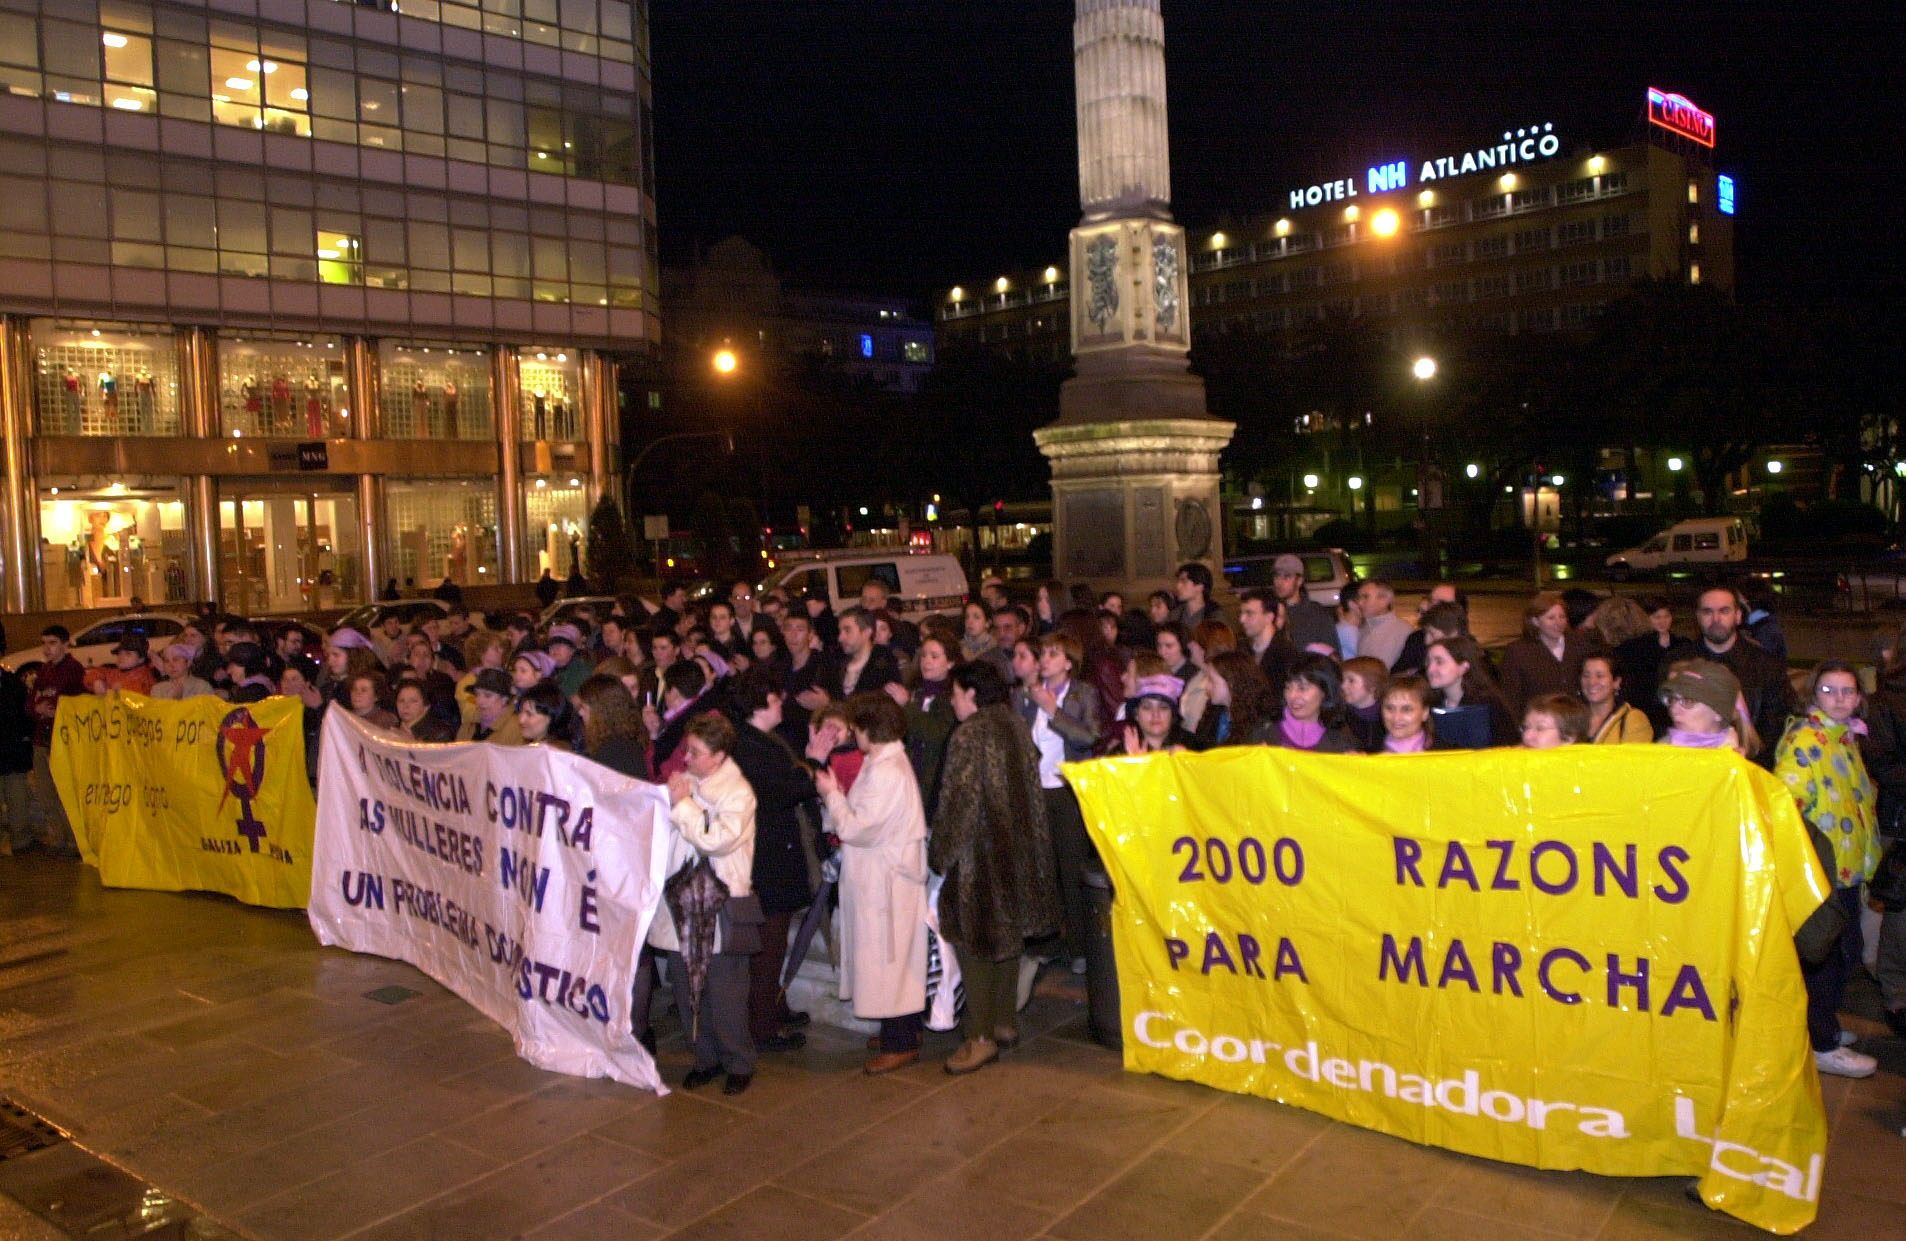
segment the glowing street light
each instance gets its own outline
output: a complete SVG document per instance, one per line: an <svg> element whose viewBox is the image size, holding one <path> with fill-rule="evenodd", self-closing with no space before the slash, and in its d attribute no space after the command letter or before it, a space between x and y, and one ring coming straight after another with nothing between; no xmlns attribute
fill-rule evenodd
<svg viewBox="0 0 1906 1241"><path fill-rule="evenodd" d="M1350 490L1354 492L1362 489L1364 482L1363 477L1352 475L1347 480L1347 485Z"/></svg>
<svg viewBox="0 0 1906 1241"><path fill-rule="evenodd" d="M724 348L719 350L713 355L712 364L714 371L721 375L731 375L738 369L739 359L735 351L729 348Z"/></svg>
<svg viewBox="0 0 1906 1241"><path fill-rule="evenodd" d="M1320 477L1314 473L1306 473L1302 479L1305 488L1314 489L1320 485Z"/></svg>
<svg viewBox="0 0 1906 1241"><path fill-rule="evenodd" d="M1566 480L1564 475L1558 473L1551 476L1550 480L1553 485L1558 488L1564 486Z"/></svg>
<svg viewBox="0 0 1906 1241"><path fill-rule="evenodd" d="M1473 480L1478 478L1481 472L1479 464L1474 463L1470 463L1465 466L1465 474L1467 478Z"/></svg>
<svg viewBox="0 0 1906 1241"><path fill-rule="evenodd" d="M1374 234L1381 237L1391 237L1398 231L1400 221L1397 213L1394 209L1384 208L1375 213L1371 220L1371 229Z"/></svg>
<svg viewBox="0 0 1906 1241"><path fill-rule="evenodd" d="M1425 355L1417 358L1412 365L1412 374L1420 381L1426 381L1434 378L1438 371L1438 364L1433 357Z"/></svg>
<svg viewBox="0 0 1906 1241"><path fill-rule="evenodd" d="M1672 473L1679 473L1684 467L1685 463L1682 457L1676 456L1672 456L1667 459L1666 465L1668 470Z"/></svg>
<svg viewBox="0 0 1906 1241"><path fill-rule="evenodd" d="M1766 466L1767 472L1771 475L1778 475L1784 470L1784 465L1782 461L1776 459L1768 461Z"/></svg>

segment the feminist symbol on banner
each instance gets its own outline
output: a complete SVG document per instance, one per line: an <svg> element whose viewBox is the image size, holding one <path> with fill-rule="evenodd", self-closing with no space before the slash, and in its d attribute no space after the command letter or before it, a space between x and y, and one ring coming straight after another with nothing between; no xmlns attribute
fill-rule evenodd
<svg viewBox="0 0 1906 1241"><path fill-rule="evenodd" d="M228 713L220 722L217 733L217 755L226 789L220 803L222 809L227 798L236 798L240 804L240 815L236 822L238 833L249 841L251 853L259 853L266 826L252 814L252 801L258 796L264 780L267 730L258 725L247 708L239 707Z"/></svg>

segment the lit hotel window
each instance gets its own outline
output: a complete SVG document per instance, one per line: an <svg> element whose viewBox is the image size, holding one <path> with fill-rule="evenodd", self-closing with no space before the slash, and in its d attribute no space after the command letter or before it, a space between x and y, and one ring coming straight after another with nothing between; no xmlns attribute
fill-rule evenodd
<svg viewBox="0 0 1906 1241"><path fill-rule="evenodd" d="M1699 202L1699 197L1698 184L1694 182L1689 182L1687 189L1687 201L1691 204L1695 204Z"/></svg>
<svg viewBox="0 0 1906 1241"><path fill-rule="evenodd" d="M1701 269L1699 263L1689 265L1689 284L1699 284L1701 281Z"/></svg>
<svg viewBox="0 0 1906 1241"><path fill-rule="evenodd" d="M1700 243L1700 227L1698 222L1693 222L1689 224L1688 237L1688 242L1692 245Z"/></svg>

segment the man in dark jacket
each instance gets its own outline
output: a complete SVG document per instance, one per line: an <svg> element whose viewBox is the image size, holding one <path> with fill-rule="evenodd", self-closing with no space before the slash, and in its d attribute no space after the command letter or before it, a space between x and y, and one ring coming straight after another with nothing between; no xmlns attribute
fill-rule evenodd
<svg viewBox="0 0 1906 1241"><path fill-rule="evenodd" d="M15 855L31 850L35 844L30 777L33 767L33 740L34 722L30 712L27 686L19 674L0 666L0 804L0 823Z"/></svg>
<svg viewBox="0 0 1906 1241"><path fill-rule="evenodd" d="M1338 657L1341 653L1333 609L1310 599L1305 587L1305 567L1301 557L1287 553L1278 556L1273 563L1272 591L1285 610L1285 632L1292 648L1298 652L1314 652Z"/></svg>
<svg viewBox="0 0 1906 1241"><path fill-rule="evenodd" d="M69 652L70 632L61 625L48 625L42 632L42 665L35 679L31 707L33 722L33 747L30 792L41 841L56 854L71 858L78 857L77 845L50 773L49 754L60 698L85 694L84 668Z"/></svg>
<svg viewBox="0 0 1906 1241"><path fill-rule="evenodd" d="M839 617L839 654L825 667L819 684L832 701L843 702L854 694L879 690L890 684L902 683L903 678L897 658L892 651L875 643L874 623L870 614L857 606L843 610Z"/></svg>
<svg viewBox="0 0 1906 1241"><path fill-rule="evenodd" d="M769 667L756 667L737 679L730 690L729 713L736 725L736 743L730 755L756 794L754 849L751 882L766 917L760 931L763 949L750 957L749 1026L757 1049L764 1052L793 1051L805 1046L806 1036L793 1026L806 1024L807 1016L789 1010L779 985L793 916L812 900L797 808L817 796L811 775L775 730L780 724L784 696L778 674Z"/></svg>
<svg viewBox="0 0 1906 1241"><path fill-rule="evenodd" d="M1741 631L1746 612L1735 592L1729 587L1713 587L1701 593L1697 605L1697 622L1702 633L1694 652L1695 657L1711 659L1726 666L1740 682L1749 714L1762 746L1753 758L1758 764L1771 769L1776 748L1788 717L1799 707L1785 665Z"/></svg>

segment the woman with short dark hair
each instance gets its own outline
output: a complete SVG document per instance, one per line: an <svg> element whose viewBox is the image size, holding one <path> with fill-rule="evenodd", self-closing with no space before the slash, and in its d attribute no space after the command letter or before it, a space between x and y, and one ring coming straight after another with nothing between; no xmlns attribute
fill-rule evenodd
<svg viewBox="0 0 1906 1241"><path fill-rule="evenodd" d="M1255 735L1270 745L1326 753L1354 753L1359 749L1355 739L1341 724L1343 701L1340 675L1336 662L1326 656L1307 652L1296 657L1289 665L1282 688L1283 712L1279 720L1261 722Z"/></svg>
<svg viewBox="0 0 1906 1241"><path fill-rule="evenodd" d="M841 841L840 897L843 925L840 972L842 998L850 1001L857 1018L880 1021L879 1051L864 1065L867 1074L884 1074L917 1062L923 1033L923 1013L926 1003L926 823L917 780L905 752L906 717L901 707L882 691L855 694L847 703L848 723L866 760L849 794L829 770L823 769L814 778L824 806L824 826Z"/></svg>

